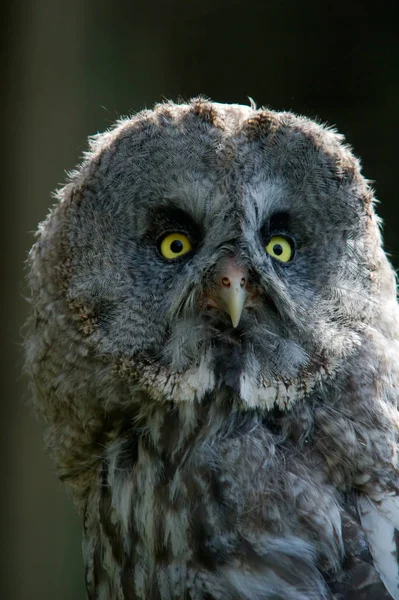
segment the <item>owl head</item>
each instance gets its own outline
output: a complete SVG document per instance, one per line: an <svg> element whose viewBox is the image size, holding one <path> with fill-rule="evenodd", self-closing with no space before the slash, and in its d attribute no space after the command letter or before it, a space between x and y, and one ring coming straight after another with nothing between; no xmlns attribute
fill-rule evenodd
<svg viewBox="0 0 399 600"><path fill-rule="evenodd" d="M28 347L38 387L88 399L101 398L106 405L143 393L156 402L198 402L217 390L228 390L230 399L245 408L285 408L335 377L361 345L366 329L390 328L389 306L395 307L394 275L382 250L372 193L351 151L336 132L303 117L245 106L216 104L198 98L187 104L165 103L118 122L111 130L94 137L83 164L71 174L69 183L58 192L58 203L39 231L39 238L32 251L30 280L34 299L33 325Z"/></svg>

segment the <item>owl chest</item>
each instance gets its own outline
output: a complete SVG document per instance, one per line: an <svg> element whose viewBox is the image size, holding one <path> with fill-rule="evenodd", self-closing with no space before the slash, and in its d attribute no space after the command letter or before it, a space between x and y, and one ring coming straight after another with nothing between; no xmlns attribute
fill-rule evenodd
<svg viewBox="0 0 399 600"><path fill-rule="evenodd" d="M186 471L179 463L173 464L155 457L150 453L144 451L139 454L136 464L130 469L116 471L107 479L113 483L108 488L112 504L112 519L115 524L115 529L120 538L121 545L125 547L130 562L136 565L143 564L147 570L152 565L165 561L169 563L174 561L187 562L191 558L192 516L198 502L203 502L196 485L190 484L198 475L187 477Z"/></svg>
<svg viewBox="0 0 399 600"><path fill-rule="evenodd" d="M230 553L239 540L238 522L245 527L268 526L272 532L275 528L269 516L275 504L279 504L281 499L276 492L276 476L283 467L275 459L266 441L237 439L224 443L203 444L197 449L182 453L178 459L157 455L141 446L136 462L131 468L122 470L117 468L108 480L112 483L110 493L112 498L113 514L122 543L128 546L129 559L133 565L142 563L147 570L150 565L179 563L184 564L215 560L229 548Z"/></svg>
<svg viewBox="0 0 399 600"><path fill-rule="evenodd" d="M192 504L183 476L181 468L177 466L172 472L168 472L163 462L151 464L139 465L137 476L137 494L132 507L132 516L137 534L137 543L150 560L189 560L190 515Z"/></svg>
<svg viewBox="0 0 399 600"><path fill-rule="evenodd" d="M96 570L101 562L101 576L97 573L96 580L108 585L120 579L119 587L107 595L111 598L124 598L121 590L134 590L138 598L161 598L180 597L204 571L221 568L250 554L259 553L259 565L263 563L269 537L274 540L281 538L283 548L285 537L300 536L310 548L322 522L322 531L338 530L339 518L334 499L312 483L308 475L303 479L296 476L296 465L282 478L288 485L282 485L281 473L287 470L286 460L280 460L264 437L248 436L229 440L225 443L204 445L174 462L157 456L147 449L141 447L134 465L121 467L122 463L118 459L108 463L107 486L103 476L100 501L100 527L95 552L86 552L89 558L99 552L101 557L93 563ZM325 561L335 561L337 551L330 548L328 540L323 540ZM317 499L309 508L309 500L312 496Z"/></svg>

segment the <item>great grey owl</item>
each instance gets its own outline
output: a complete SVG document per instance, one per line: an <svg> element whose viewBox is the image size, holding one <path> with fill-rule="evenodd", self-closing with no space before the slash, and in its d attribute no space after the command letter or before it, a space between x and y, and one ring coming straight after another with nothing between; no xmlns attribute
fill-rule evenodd
<svg viewBox="0 0 399 600"><path fill-rule="evenodd" d="M123 121L91 140L91 150L58 195L58 202L40 229L28 261L32 311L26 330L26 362L35 401L47 424L47 443L61 479L68 484L83 521L87 592L90 600L305 600L398 598L399 501L398 448L399 317L394 273L383 251L372 191L352 153L335 131L292 113L213 103L201 98L186 104L163 103Z"/></svg>

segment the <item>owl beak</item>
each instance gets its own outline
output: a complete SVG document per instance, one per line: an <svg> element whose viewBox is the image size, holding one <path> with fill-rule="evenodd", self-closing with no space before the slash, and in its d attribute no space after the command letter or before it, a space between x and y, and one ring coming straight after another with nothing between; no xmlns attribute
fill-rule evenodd
<svg viewBox="0 0 399 600"><path fill-rule="evenodd" d="M246 286L247 284L247 273L245 269L235 263L232 259L219 272L218 285L211 298L209 298L209 304L221 309L229 315L234 328L238 327L247 296Z"/></svg>
<svg viewBox="0 0 399 600"><path fill-rule="evenodd" d="M245 289L241 285L239 280L230 280L230 287L225 287L220 290L219 296L222 301L223 307L225 311L230 317L234 328L238 326L247 295Z"/></svg>

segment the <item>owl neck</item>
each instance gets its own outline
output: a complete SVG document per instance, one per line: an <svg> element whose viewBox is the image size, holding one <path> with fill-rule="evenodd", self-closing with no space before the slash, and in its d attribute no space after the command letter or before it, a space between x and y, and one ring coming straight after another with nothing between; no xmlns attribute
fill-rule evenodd
<svg viewBox="0 0 399 600"><path fill-rule="evenodd" d="M132 443L136 443L138 453L142 447L147 451L155 452L158 456L173 462L178 462L189 455L193 450L206 443L242 434L252 430L260 421L265 422L265 416L255 410L247 411L240 410L231 393L226 390L213 393L208 395L200 402L158 403L140 402L134 418L119 419L119 428L112 434L112 439L130 439Z"/></svg>

